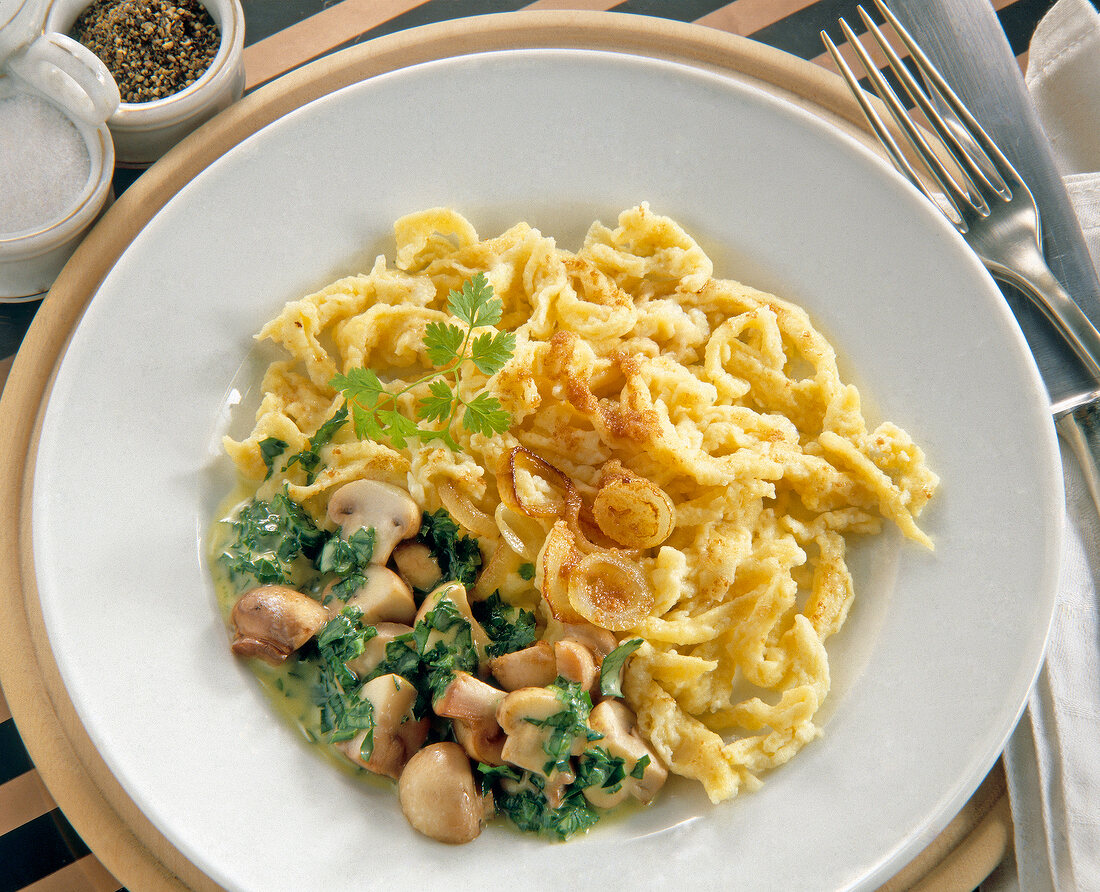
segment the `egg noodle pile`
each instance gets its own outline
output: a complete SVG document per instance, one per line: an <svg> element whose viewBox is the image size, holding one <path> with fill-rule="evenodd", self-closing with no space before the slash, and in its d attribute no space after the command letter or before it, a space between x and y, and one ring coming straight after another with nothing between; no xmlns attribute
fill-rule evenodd
<svg viewBox="0 0 1100 892"><path fill-rule="evenodd" d="M639 484L672 503L670 531L661 543L623 550L648 587L643 611L616 635L645 641L628 663L622 689L645 735L672 772L700 781L715 803L759 786L761 773L785 762L821 732L813 720L831 685L825 641L842 627L854 599L844 535L876 533L886 517L909 539L932 546L914 521L938 485L920 450L903 430L888 422L868 431L856 388L840 380L834 351L799 307L736 282L714 278L711 259L678 224L642 205L621 213L614 229L595 222L577 254L524 223L483 241L464 217L449 209L432 209L397 221L395 263L379 257L369 274L347 277L288 305L257 336L280 344L290 355L267 368L254 432L242 441L225 441L231 458L264 498L284 488L322 524L330 493L345 482L367 477L401 486L428 512L443 506L477 535L487 564L472 598L499 590L504 600L539 607L543 621L576 621L567 599L550 597L556 578L584 555L583 537L550 512L525 518L501 503L500 472L517 446L571 480L586 515L608 478ZM422 341L427 323L448 321L447 295L477 273L484 273L504 307L499 328L516 332L514 357L492 378L471 370L462 387L496 396L512 418L508 432L488 437L452 423L457 452L434 440L400 448L356 437L349 423L321 452L324 468L308 486L300 467L269 477L259 443L274 436L298 451L343 402L329 380L358 366L374 369L397 390L432 369ZM529 461L513 478L518 495L553 504L556 482ZM420 393L401 397L410 415Z"/></svg>

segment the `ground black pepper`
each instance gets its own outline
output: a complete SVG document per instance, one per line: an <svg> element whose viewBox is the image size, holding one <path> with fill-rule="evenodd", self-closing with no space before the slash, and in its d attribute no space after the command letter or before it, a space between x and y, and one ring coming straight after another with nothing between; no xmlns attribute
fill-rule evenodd
<svg viewBox="0 0 1100 892"><path fill-rule="evenodd" d="M159 99L184 89L198 79L211 63L217 51L221 33L204 6L196 0L96 0L78 17L71 35L98 56L111 72L117 82L123 102L137 103Z"/></svg>

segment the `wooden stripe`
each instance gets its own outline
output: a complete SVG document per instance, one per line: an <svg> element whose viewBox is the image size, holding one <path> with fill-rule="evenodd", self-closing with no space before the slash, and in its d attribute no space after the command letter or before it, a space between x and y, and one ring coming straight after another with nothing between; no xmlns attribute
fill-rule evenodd
<svg viewBox="0 0 1100 892"><path fill-rule="evenodd" d="M21 889L88 855L90 851L73 829L59 809L53 810L22 824L0 838L0 881L6 889Z"/></svg>
<svg viewBox="0 0 1100 892"><path fill-rule="evenodd" d="M123 887L102 865L94 856L89 855L25 887L24 892L119 892Z"/></svg>
<svg viewBox="0 0 1100 892"><path fill-rule="evenodd" d="M527 11L550 11L573 10L598 11L608 11L616 5L614 0L565 0L537 0L523 8Z"/></svg>
<svg viewBox="0 0 1100 892"><path fill-rule="evenodd" d="M742 36L746 36L760 30L780 19L798 12L817 0L736 0L698 19L697 23Z"/></svg>
<svg viewBox="0 0 1100 892"><path fill-rule="evenodd" d="M246 91L327 52L333 48L385 22L417 5L406 0L342 0L344 1L245 48L243 56L246 74Z"/></svg>
<svg viewBox="0 0 1100 892"><path fill-rule="evenodd" d="M0 835L6 834L54 809L56 805L36 771L28 771L0 786Z"/></svg>

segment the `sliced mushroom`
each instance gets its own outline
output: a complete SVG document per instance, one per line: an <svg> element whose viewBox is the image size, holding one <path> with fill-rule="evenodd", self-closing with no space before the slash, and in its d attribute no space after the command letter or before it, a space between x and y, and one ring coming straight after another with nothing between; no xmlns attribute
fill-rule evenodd
<svg viewBox="0 0 1100 892"><path fill-rule="evenodd" d="M411 623L416 614L417 608L412 591L407 583L398 575L384 566L372 564L362 570L363 584L350 595L346 602L329 596L335 582L326 587L324 599L329 610L335 615L349 605L362 611L361 622L365 625L373 625L379 622Z"/></svg>
<svg viewBox="0 0 1100 892"><path fill-rule="evenodd" d="M232 649L235 654L248 657L257 657L273 665L279 665L315 635L328 619L328 613L322 605L309 596L287 586L279 585L265 585L247 591L236 602L231 612L231 619L235 632Z"/></svg>
<svg viewBox="0 0 1100 892"><path fill-rule="evenodd" d="M588 623L579 623L577 624L562 624L561 629L560 639L577 641L589 648L596 657L599 664L602 664L602 660L618 646L618 641L615 635L610 631Z"/></svg>
<svg viewBox="0 0 1100 892"><path fill-rule="evenodd" d="M555 657L553 647L545 641L539 641L529 647L493 658L489 663L490 671L504 690L510 692L526 687L543 687L550 684L555 680L557 673Z"/></svg>
<svg viewBox="0 0 1100 892"><path fill-rule="evenodd" d="M553 645L556 670L556 674L572 682L578 683L583 689L591 694L599 679L599 663L591 650L580 642L571 640L560 640Z"/></svg>
<svg viewBox="0 0 1100 892"><path fill-rule="evenodd" d="M350 740L337 745L350 760L374 773L397 779L410 758L423 745L429 730L429 719L416 719L412 709L418 695L415 686L401 676L388 673L364 684L359 693L360 698L370 700L373 710L373 730L363 731ZM368 732L373 736L373 749L369 758L365 760L361 750Z"/></svg>
<svg viewBox="0 0 1100 892"><path fill-rule="evenodd" d="M375 480L358 480L346 484L333 493L329 501L328 516L331 521L340 525L345 539L362 528L375 529L375 538L372 563L382 565L387 563L397 543L415 534L420 528L421 511L411 497L398 487Z"/></svg>
<svg viewBox="0 0 1100 892"><path fill-rule="evenodd" d="M440 581L443 574L438 562L427 545L422 542L406 541L396 545L392 556L399 573L408 584L421 591L428 591Z"/></svg>
<svg viewBox="0 0 1100 892"><path fill-rule="evenodd" d="M377 634L366 642L362 653L345 664L361 678L370 674L387 658L387 646L397 638L403 635L410 635L413 631L412 627L404 624L387 622L381 622L374 624ZM410 639L408 645L411 649L413 645Z"/></svg>
<svg viewBox="0 0 1100 892"><path fill-rule="evenodd" d="M583 795L594 805L601 808L611 808L631 796L644 803L650 801L667 779L667 770L657 755L637 732L636 717L622 701L608 699L600 703L592 709L588 721L589 727L603 735L602 739L590 742L589 747L600 747L614 757L623 759L626 776L615 790L592 786L583 789ZM648 758L639 778L632 776L640 760Z"/></svg>
<svg viewBox="0 0 1100 892"><path fill-rule="evenodd" d="M552 807L560 805L564 787L575 780L575 773L570 769L556 767L546 768L553 760L546 749L555 728L541 723L562 711L562 704L554 692L546 688L528 687L509 693L497 709L497 720L507 737L502 748L502 757L505 762L525 769L546 779L546 796ZM569 755L580 755L584 750L587 740L574 736L568 750Z"/></svg>
<svg viewBox="0 0 1100 892"><path fill-rule="evenodd" d="M471 758L490 765L503 765L501 753L505 738L504 733L496 719L496 712L506 693L465 672L456 672L454 678L440 697L433 702L433 710L438 716L451 719L456 738Z"/></svg>
<svg viewBox="0 0 1100 892"><path fill-rule="evenodd" d="M461 844L471 841L480 834L486 815L485 805L477 790L469 759L461 747L452 742L443 742L430 745L416 752L405 767L398 782L398 794L403 813L415 830L435 840L450 844Z"/></svg>
<svg viewBox="0 0 1100 892"><path fill-rule="evenodd" d="M477 651L479 664L487 666L485 654L490 641L486 632L479 622L474 618L464 586L457 582L446 582L426 596L415 617L415 624L424 621L427 615L437 608L442 601L449 601L470 625L472 641ZM431 649L437 641L444 640L454 636L449 632L442 632L434 628L428 636L423 647L425 651Z"/></svg>

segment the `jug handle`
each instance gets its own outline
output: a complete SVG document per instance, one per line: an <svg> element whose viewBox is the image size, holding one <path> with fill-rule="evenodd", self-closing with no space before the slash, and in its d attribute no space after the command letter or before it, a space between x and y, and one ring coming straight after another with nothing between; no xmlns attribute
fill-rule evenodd
<svg viewBox="0 0 1100 892"><path fill-rule="evenodd" d="M99 125L114 113L120 102L120 94L116 83L103 62L86 47L66 35L54 32L43 34L21 53L9 60L9 68L17 76L29 82L81 120L92 125Z"/></svg>

